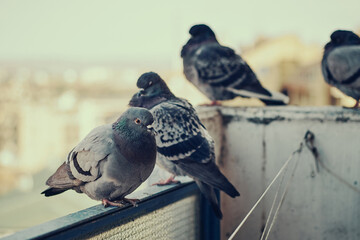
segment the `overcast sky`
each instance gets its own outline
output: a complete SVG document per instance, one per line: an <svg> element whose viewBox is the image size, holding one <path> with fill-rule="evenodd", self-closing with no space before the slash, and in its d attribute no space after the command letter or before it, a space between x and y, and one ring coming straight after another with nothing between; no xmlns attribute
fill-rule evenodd
<svg viewBox="0 0 360 240"><path fill-rule="evenodd" d="M360 30L360 0L263 0L245 1L233 0L209 1L183 0L179 1L163 0L142 1L96 0L0 0L0 60L52 59L77 61L114 60L130 58L134 60L139 59L173 59L179 57L181 46L187 41L189 28L195 23L205 23L212 27L220 42L234 48L252 43L259 35L270 36L277 36L289 33L298 34L305 42L313 42L322 45L328 40L331 32L339 28L353 30Z"/></svg>

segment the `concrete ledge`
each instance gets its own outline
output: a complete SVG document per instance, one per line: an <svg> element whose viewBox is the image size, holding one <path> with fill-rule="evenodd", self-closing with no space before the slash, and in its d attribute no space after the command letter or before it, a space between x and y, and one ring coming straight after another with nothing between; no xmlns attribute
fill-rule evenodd
<svg viewBox="0 0 360 240"><path fill-rule="evenodd" d="M355 188L360 189L360 110L345 109L341 107L305 107L288 106L284 107L198 107L198 112L206 127L213 122L212 118L222 118L216 122L222 122L221 131L212 132L213 127L208 127L216 142L221 144L218 164L222 171L237 188L241 194L240 198L233 199L222 193L221 203L224 214L221 230L221 239L227 239L251 208L294 150L297 149L307 130L311 130L315 135L314 145L318 150L319 158L329 169ZM360 194L339 180L323 168L317 173L315 160L309 149L304 149L301 154L298 166L273 230L270 235L270 239L292 239L296 240L309 239L360 239ZM268 215L276 189L275 186L265 198L238 233L235 239L259 239Z"/></svg>
<svg viewBox="0 0 360 240"><path fill-rule="evenodd" d="M225 123L231 121L231 117L239 120L244 118L255 123L269 124L273 121L294 120L299 119L323 121L332 121L345 122L349 121L354 122L360 122L360 109L348 109L341 107L328 106L322 107L299 107L295 106L277 107L221 107L217 106L213 107L209 107L199 106L197 110L202 119L214 118L219 112L226 119Z"/></svg>

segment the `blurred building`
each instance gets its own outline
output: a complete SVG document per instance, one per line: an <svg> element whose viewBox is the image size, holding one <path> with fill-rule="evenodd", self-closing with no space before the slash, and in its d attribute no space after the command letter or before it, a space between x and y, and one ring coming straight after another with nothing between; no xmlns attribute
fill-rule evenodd
<svg viewBox="0 0 360 240"><path fill-rule="evenodd" d="M314 106L323 105L327 105L335 103L330 94L329 86L324 82L321 71L321 62L323 51L321 46L308 44L303 43L296 35L286 35L276 38L269 39L267 38L259 38L257 42L252 46L243 48L242 55L255 72L264 86L272 90L281 91L287 94L290 98L290 104L295 105L310 105Z"/></svg>

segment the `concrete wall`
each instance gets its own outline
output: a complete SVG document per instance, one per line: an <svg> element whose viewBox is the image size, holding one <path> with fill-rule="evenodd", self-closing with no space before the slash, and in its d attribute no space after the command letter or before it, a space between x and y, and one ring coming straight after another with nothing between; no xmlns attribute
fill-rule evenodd
<svg viewBox="0 0 360 240"><path fill-rule="evenodd" d="M273 230L270 234L269 239L328 239L360 239L360 111L345 109L338 107L308 107L227 108L204 107L197 110L218 144L217 148L218 164L222 171L237 188L242 195L234 200L222 193L221 198L221 205L224 215L221 227L222 239L227 239L252 207L293 151L297 149L307 130L312 131L315 135L315 144L319 153L319 159L332 171L359 190L355 191L337 179L322 167L317 173L314 157L307 148L302 151L295 174ZM259 239L263 227L267 218L277 186L274 185L264 199L237 234L235 239Z"/></svg>

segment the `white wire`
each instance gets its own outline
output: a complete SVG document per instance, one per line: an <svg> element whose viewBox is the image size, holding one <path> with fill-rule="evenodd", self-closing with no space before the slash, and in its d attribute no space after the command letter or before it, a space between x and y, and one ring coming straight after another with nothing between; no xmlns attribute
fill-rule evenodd
<svg viewBox="0 0 360 240"><path fill-rule="evenodd" d="M293 152L281 168L272 181L261 196L260 197L255 204L244 218L242 221L229 238L228 240L232 240L243 225L254 210L260 202L264 197L270 188L280 175L281 173L286 167L293 157L295 153L300 152L302 148L302 144L300 147L300 148Z"/></svg>
<svg viewBox="0 0 360 240"><path fill-rule="evenodd" d="M274 214L273 219L269 228L266 236L265 239L266 240L268 239L270 232L274 224L277 219L277 218L279 211L279 210L282 205L284 201L285 195L287 194L289 186L294 177L295 171L297 167L299 161L300 155L298 155L298 157L295 163L295 165L293 169L292 175L291 175L289 180L286 185L283 193L281 197L277 208Z"/></svg>
<svg viewBox="0 0 360 240"><path fill-rule="evenodd" d="M286 172L286 170L282 176L281 181L280 181L276 192L273 200L272 205L270 209L268 217L266 222L262 233L261 236L260 240L263 240L264 237L266 232L267 227L269 223L270 217L271 219L272 212L275 206L276 201L278 196L278 194L280 190L280 188L283 182Z"/></svg>

